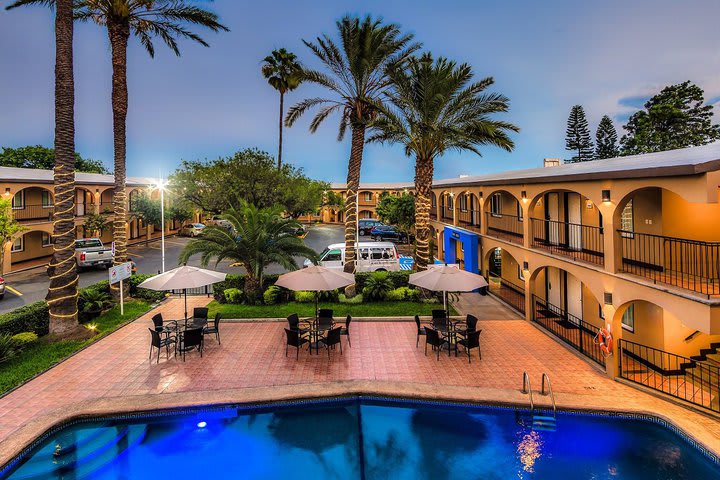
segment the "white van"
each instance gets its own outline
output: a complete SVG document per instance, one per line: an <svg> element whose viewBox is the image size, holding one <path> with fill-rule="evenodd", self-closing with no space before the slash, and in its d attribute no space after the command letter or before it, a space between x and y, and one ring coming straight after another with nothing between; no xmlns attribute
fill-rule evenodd
<svg viewBox="0 0 720 480"><path fill-rule="evenodd" d="M357 244L358 252L358 257L356 267L356 272L387 271L399 271L400 267L399 256L395 244L391 242L360 242ZM345 261L345 243L336 243L328 246L319 256L320 260L318 265L329 268L343 269ZM308 259L304 264L306 267L312 264Z"/></svg>

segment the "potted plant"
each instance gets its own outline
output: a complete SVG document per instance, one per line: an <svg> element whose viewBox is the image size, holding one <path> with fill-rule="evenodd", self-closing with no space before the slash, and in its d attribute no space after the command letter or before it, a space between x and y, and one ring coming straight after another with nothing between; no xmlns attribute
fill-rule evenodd
<svg viewBox="0 0 720 480"><path fill-rule="evenodd" d="M80 294L80 302L81 307L80 310L85 321L92 319L100 315L104 309L106 309L111 303L109 294L93 289L82 290Z"/></svg>

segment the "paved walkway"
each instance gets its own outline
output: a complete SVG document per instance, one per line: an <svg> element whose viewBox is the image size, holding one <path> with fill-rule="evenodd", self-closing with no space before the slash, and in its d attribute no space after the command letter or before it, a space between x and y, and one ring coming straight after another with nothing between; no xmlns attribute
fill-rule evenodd
<svg viewBox="0 0 720 480"><path fill-rule="evenodd" d="M477 293L461 293L458 297L457 301L453 302L453 306L460 315L473 314L481 320L491 319L494 320L518 320L523 318L514 310L510 308L504 303L500 301L492 295L481 295Z"/></svg>
<svg viewBox="0 0 720 480"><path fill-rule="evenodd" d="M159 364L148 361L150 313L74 356L48 372L0 399L0 464L51 425L71 415L226 402L240 402L357 392L527 404L527 397L519 393L522 371L528 371L537 393L543 371L551 377L559 406L647 412L669 419L714 451L720 454L720 421L691 411L608 379L606 375L525 321L519 320L481 320L482 360L474 353L471 365L464 357L424 355L423 345L416 349L416 330L411 322L358 322L351 325L352 348L348 348L345 337L343 355L337 350L328 358L325 352L310 356L307 351L300 351L300 360L296 362L294 349L285 357L283 322L221 324L221 346L208 339L204 358L192 352L184 363L180 358L161 359ZM167 319L182 317L182 301L173 298L159 308ZM206 298L191 298L189 308L207 302ZM536 402L547 405L549 400L536 393Z"/></svg>

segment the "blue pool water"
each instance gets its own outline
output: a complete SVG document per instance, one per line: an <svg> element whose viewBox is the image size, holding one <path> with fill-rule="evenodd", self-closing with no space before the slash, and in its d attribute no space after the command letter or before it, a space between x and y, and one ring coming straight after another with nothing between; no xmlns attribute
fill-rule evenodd
<svg viewBox="0 0 720 480"><path fill-rule="evenodd" d="M79 423L53 433L0 477L12 479L155 479L159 478L252 479L433 479L646 479L699 480L720 478L720 467L669 429L648 421L623 418L558 413L554 426L549 419L533 429L530 413L489 407L438 405L396 400L347 399L292 405L209 409L190 413Z"/></svg>

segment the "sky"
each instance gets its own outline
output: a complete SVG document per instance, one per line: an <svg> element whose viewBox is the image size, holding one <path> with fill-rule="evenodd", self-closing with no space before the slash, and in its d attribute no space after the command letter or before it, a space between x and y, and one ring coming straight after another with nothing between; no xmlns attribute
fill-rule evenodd
<svg viewBox="0 0 720 480"><path fill-rule="evenodd" d="M128 54L129 107L127 137L127 169L129 176L168 176L183 159L214 159L251 146L277 154L278 95L259 73L263 57L281 46L295 53L305 65L319 66L301 39L311 40L323 33L335 35L335 21L346 14L371 15L399 24L435 55L471 64L477 79L491 76L496 80L492 89L510 98L510 112L496 117L519 125L521 132L512 136L516 146L511 154L492 147L483 148L482 155L452 152L436 160L435 178L443 178L541 166L543 157L569 157L564 141L567 116L573 104L583 104L593 133L602 115L611 115L620 134L622 123L652 95L667 85L690 80L704 88L708 102L720 107L720 37L717 26L720 4L717 0L598 0L494 1L346 0L252 2L237 0L219 0L201 3L219 14L230 33L199 32L212 45L208 48L183 40L179 59L159 42L152 60L133 36ZM0 12L0 146L13 147L39 144L53 146L54 41L52 12L39 6ZM93 24L77 24L75 36L76 122L76 151L112 166L111 65L106 31ZM304 169L311 178L342 182L346 179L350 142L336 140L338 117L330 117L315 135L308 132L309 115L284 131L284 160ZM367 145L361 175L365 182L411 181L413 177L413 162L399 146ZM325 94L316 86L304 85L286 96L286 107L302 99Z"/></svg>

